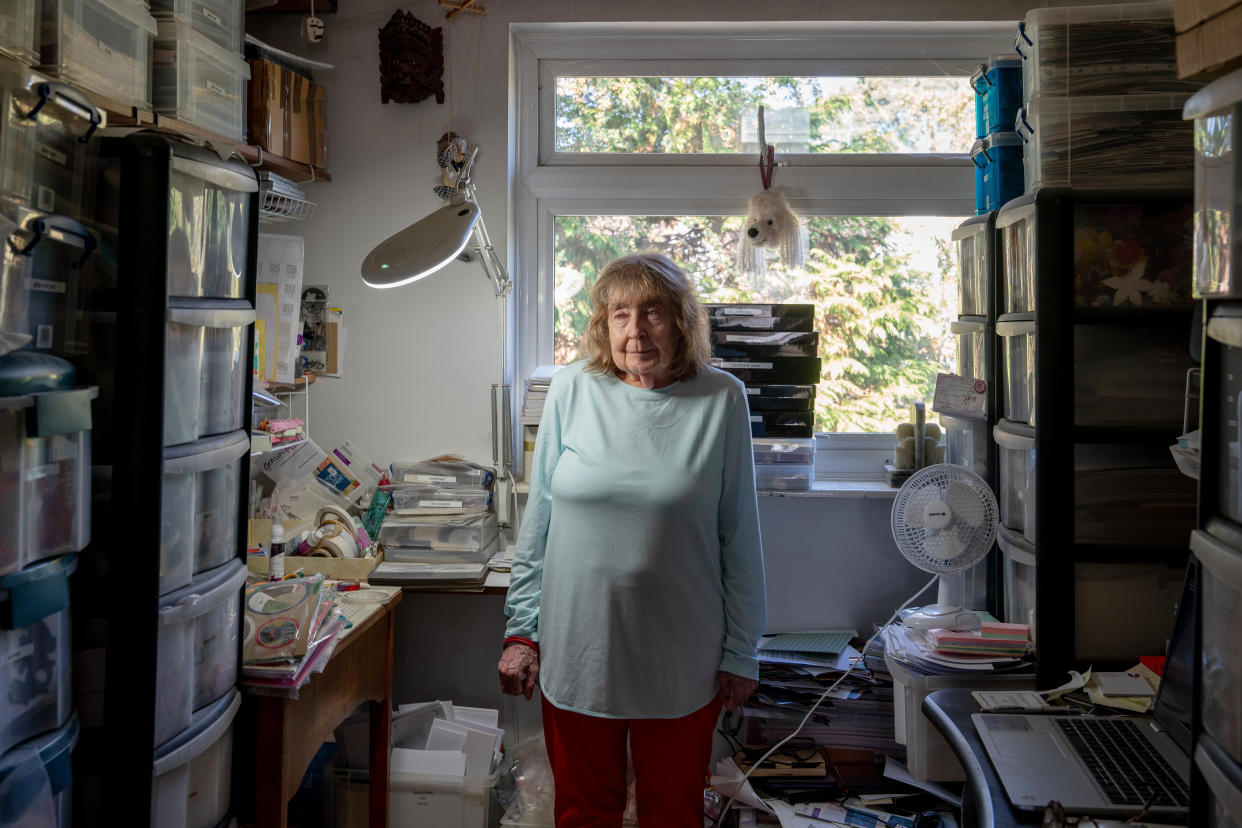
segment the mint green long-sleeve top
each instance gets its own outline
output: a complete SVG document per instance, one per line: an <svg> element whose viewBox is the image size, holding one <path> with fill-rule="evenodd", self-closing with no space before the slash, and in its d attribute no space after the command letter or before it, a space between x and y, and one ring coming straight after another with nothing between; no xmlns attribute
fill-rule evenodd
<svg viewBox="0 0 1242 828"><path fill-rule="evenodd" d="M506 634L535 640L540 646L540 685L545 698L560 709L613 718L676 718L707 705L717 691L718 670L754 679L758 674L755 648L767 617L748 410L744 386L731 375L707 366L692 378L657 389L637 388L616 378L587 372L583 362L559 370L550 386L536 440L528 500L517 542L505 610L508 617Z"/></svg>

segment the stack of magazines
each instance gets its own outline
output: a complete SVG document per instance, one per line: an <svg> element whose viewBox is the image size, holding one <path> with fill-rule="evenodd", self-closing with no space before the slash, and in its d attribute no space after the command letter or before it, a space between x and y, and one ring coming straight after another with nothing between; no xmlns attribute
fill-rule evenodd
<svg viewBox="0 0 1242 828"><path fill-rule="evenodd" d="M242 682L255 689L266 689L284 694L299 689L315 672L323 672L340 633L348 623L335 612L335 602L323 587L323 574L267 582L254 575L245 587Z"/></svg>

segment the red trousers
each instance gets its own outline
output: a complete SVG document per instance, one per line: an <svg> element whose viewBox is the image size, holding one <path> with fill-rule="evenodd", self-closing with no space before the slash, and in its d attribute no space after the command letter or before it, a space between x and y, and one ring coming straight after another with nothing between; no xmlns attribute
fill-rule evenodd
<svg viewBox="0 0 1242 828"><path fill-rule="evenodd" d="M635 772L639 828L703 828L703 791L712 751L713 733L722 704L718 695L709 704L684 717L673 719L609 719L557 709L544 698L542 708L545 741L555 781L555 806L556 828L620 828L626 803L627 739Z"/></svg>

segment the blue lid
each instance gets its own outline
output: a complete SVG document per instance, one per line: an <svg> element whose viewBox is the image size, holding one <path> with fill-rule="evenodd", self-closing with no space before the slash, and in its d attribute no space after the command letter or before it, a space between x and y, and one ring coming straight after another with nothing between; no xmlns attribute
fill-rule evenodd
<svg viewBox="0 0 1242 828"><path fill-rule="evenodd" d="M0 397L23 396L36 393L69 389L73 387L76 375L73 365L64 359L48 354L19 350L0 357Z"/></svg>
<svg viewBox="0 0 1242 828"><path fill-rule="evenodd" d="M14 748L32 747L36 750L47 771L53 796L68 788L71 782L71 754L78 741L79 735L79 724L76 714L71 714L68 721L59 729L33 737Z"/></svg>
<svg viewBox="0 0 1242 828"><path fill-rule="evenodd" d="M78 740L79 728L76 716L72 715L62 728L32 738L14 747L0 757L0 784L7 794L0 798L0 825L14 824L37 803L47 781L50 793L54 797L68 789L72 781L71 753Z"/></svg>
<svg viewBox="0 0 1242 828"><path fill-rule="evenodd" d="M0 629L15 629L29 625L41 619L68 608L69 602L68 577L76 568L76 554L70 553L28 567L15 573L0 578Z"/></svg>

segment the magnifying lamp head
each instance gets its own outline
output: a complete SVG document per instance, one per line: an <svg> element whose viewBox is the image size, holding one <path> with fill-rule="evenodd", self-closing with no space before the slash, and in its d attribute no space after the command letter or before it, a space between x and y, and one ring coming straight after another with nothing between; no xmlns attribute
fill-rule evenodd
<svg viewBox="0 0 1242 828"><path fill-rule="evenodd" d="M367 255L362 264L361 273L364 283L373 288L391 288L407 284L434 273L458 257L469 242L480 215L479 207L472 200L448 204L382 242Z"/></svg>

